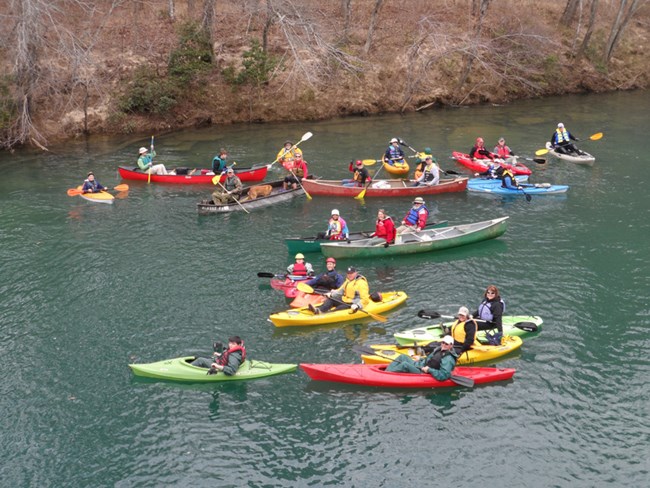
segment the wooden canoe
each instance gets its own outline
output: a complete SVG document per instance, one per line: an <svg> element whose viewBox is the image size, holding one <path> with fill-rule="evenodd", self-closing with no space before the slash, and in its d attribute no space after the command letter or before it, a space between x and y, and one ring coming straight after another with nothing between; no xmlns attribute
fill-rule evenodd
<svg viewBox="0 0 650 488"><path fill-rule="evenodd" d="M204 201L197 203L197 210L200 215L205 215L220 214L232 212L244 211L243 208L249 211L288 201L296 197L305 194L302 188L283 190L283 180L280 180L263 184L273 186L272 193L267 196L257 198L249 201L246 196L247 191L254 185L245 186L243 190L241 199L239 199L240 204L233 202L225 205L210 203Z"/></svg>
<svg viewBox="0 0 650 488"><path fill-rule="evenodd" d="M427 186L413 186L414 181L402 179L380 180L374 181L366 190L365 197L378 197L382 198L393 197L412 197L432 195L454 192L461 192L466 189L468 178L462 177L450 179L441 179L439 185ZM305 180L302 182L306 191L312 195L339 197L355 197L365 188L361 187L350 187L344 186L340 180L331 180L315 179L313 180Z"/></svg>
<svg viewBox="0 0 650 488"><path fill-rule="evenodd" d="M163 175L151 174L151 183L182 184L196 184L213 185L212 179L216 176L211 170L198 168L191 174L176 175L172 174ZM244 167L233 167L235 174L239 177L242 182L249 181L262 181L266 177L268 170L268 165L260 165L262 166ZM148 181L148 173L140 171L137 166L119 166L118 169L121 178L127 180ZM223 183L227 175L223 174L219 180Z"/></svg>

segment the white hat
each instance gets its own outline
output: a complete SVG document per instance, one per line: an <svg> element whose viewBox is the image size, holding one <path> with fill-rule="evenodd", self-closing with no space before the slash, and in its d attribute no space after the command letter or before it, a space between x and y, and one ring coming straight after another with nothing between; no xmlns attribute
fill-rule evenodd
<svg viewBox="0 0 650 488"><path fill-rule="evenodd" d="M557 127L560 128L564 128L564 124L560 122Z"/></svg>
<svg viewBox="0 0 650 488"><path fill-rule="evenodd" d="M399 143L399 140L396 138L392 138L390 141L390 143L395 143L395 142Z"/></svg>
<svg viewBox="0 0 650 488"><path fill-rule="evenodd" d="M421 197L416 197L413 201L414 205L416 203L424 204L425 203L423 198Z"/></svg>
<svg viewBox="0 0 650 488"><path fill-rule="evenodd" d="M334 208L331 212L331 215L340 215L339 210L335 209Z"/></svg>
<svg viewBox="0 0 650 488"><path fill-rule="evenodd" d="M141 147L139 150L139 154L143 154L147 152L148 151L146 147Z"/></svg>
<svg viewBox="0 0 650 488"><path fill-rule="evenodd" d="M443 337L442 342L448 344L452 345L454 344L454 340L452 336L448 335L447 335Z"/></svg>
<svg viewBox="0 0 650 488"><path fill-rule="evenodd" d="M463 315L467 317L471 316L467 307L462 306L462 307L459 308L457 316L458 315Z"/></svg>

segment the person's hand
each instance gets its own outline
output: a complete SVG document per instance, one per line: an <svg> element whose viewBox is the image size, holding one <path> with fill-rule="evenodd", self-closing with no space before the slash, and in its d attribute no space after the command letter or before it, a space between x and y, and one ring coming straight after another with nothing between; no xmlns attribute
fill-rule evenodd
<svg viewBox="0 0 650 488"><path fill-rule="evenodd" d="M354 312L358 311L360 307L359 306L358 304L352 304L351 309Z"/></svg>
<svg viewBox="0 0 650 488"><path fill-rule="evenodd" d="M421 371L424 373L428 373L429 371L429 367L427 366L425 366L421 368Z"/></svg>
<svg viewBox="0 0 650 488"><path fill-rule="evenodd" d="M476 177L480 176L479 175L478 171L477 173L474 173L475 178Z"/></svg>
<svg viewBox="0 0 650 488"><path fill-rule="evenodd" d="M324 296L328 297L326 298L331 298L332 294L331 292L326 292Z"/></svg>

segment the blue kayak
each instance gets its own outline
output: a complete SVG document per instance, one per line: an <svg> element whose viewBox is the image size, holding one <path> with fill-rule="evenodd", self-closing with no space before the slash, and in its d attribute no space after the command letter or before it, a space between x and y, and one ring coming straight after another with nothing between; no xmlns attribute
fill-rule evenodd
<svg viewBox="0 0 650 488"><path fill-rule="evenodd" d="M552 185L547 183L537 184L520 184L523 190L515 190L502 187L500 180L486 180L478 179L469 179L467 187L468 191L475 192L491 193L495 194L504 195L523 196L527 194L532 195L557 194L566 193L570 186L563 185Z"/></svg>

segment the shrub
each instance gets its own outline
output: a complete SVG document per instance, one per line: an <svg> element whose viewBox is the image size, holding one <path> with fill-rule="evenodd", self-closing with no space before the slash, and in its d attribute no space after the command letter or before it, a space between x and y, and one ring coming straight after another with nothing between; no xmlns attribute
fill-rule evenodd
<svg viewBox="0 0 650 488"><path fill-rule="evenodd" d="M192 80L199 74L211 69L213 55L210 41L208 33L195 23L191 22L186 22L179 29L179 45L170 55L168 66L170 75L178 79L182 82L187 82Z"/></svg>
<svg viewBox="0 0 650 488"><path fill-rule="evenodd" d="M152 75L151 71L146 67L139 67L134 74L134 78L128 90L119 100L119 108L122 112L129 113L158 114L164 114L170 111L176 104L179 93L179 89L173 81Z"/></svg>

